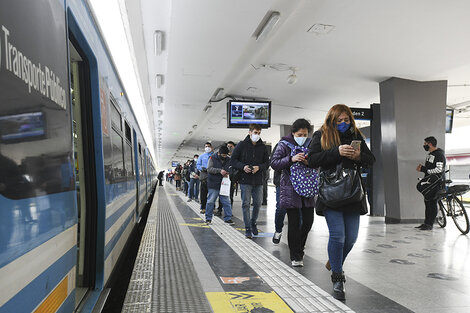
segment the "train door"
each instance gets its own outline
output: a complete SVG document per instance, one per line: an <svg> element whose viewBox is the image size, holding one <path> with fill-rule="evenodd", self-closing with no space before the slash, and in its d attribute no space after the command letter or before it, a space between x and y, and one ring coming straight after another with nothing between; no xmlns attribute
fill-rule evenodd
<svg viewBox="0 0 470 313"><path fill-rule="evenodd" d="M76 281L76 298L75 307L78 307L80 303L85 297L86 293L93 287L95 282L96 238L96 213L97 209L96 192L96 179L94 161L93 137L90 83L90 69L85 54L81 52L80 48L71 35L69 43L70 59L71 86L73 117L73 128L75 171L75 183L76 187L78 215L77 240Z"/></svg>

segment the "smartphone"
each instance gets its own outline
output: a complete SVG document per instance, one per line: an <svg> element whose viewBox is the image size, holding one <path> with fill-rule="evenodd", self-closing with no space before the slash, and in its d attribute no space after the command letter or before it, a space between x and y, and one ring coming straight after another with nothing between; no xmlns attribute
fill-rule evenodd
<svg viewBox="0 0 470 313"><path fill-rule="evenodd" d="M351 146L356 150L360 150L361 142L360 140L354 140L351 142Z"/></svg>

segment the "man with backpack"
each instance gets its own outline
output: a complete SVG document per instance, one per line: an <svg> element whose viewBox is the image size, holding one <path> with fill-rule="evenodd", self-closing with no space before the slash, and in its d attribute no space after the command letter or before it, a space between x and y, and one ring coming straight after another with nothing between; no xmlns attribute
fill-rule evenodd
<svg viewBox="0 0 470 313"><path fill-rule="evenodd" d="M267 148L260 138L261 130L261 126L257 124L250 124L249 129L249 133L244 140L239 143L233 151L231 159L232 167L239 170L241 174L239 182L240 182L242 202L243 216L245 227L245 234L246 238L252 238L252 235L258 235L257 220L263 196L262 190L263 186L263 173L269 166L269 156ZM251 201L253 198L253 211L252 216L250 213Z"/></svg>

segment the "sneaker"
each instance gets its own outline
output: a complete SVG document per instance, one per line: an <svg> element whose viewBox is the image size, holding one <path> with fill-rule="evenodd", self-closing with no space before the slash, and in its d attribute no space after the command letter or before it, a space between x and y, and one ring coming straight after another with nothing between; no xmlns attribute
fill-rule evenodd
<svg viewBox="0 0 470 313"><path fill-rule="evenodd" d="M206 220L205 223L209 225L210 223L211 225L211 220Z"/></svg>
<svg viewBox="0 0 470 313"><path fill-rule="evenodd" d="M245 233L245 237L248 239L251 239L252 237L252 233L250 229L246 229Z"/></svg>
<svg viewBox="0 0 470 313"><path fill-rule="evenodd" d="M432 227L434 226L425 224L421 227L417 229L420 230L431 230L434 228Z"/></svg>
<svg viewBox="0 0 470 313"><path fill-rule="evenodd" d="M293 267L302 267L304 266L303 261L303 260L298 261L294 260L291 262L291 263Z"/></svg>
<svg viewBox="0 0 470 313"><path fill-rule="evenodd" d="M220 216L218 217L222 216L222 212L218 210L216 211L215 211L214 215L216 216Z"/></svg>
<svg viewBox="0 0 470 313"><path fill-rule="evenodd" d="M282 232L275 232L273 237L272 240L274 244L278 244L280 243L281 235L282 237Z"/></svg>
<svg viewBox="0 0 470 313"><path fill-rule="evenodd" d="M252 224L252 226L251 230L253 234L254 235L258 235L259 231L258 231L256 223L254 224Z"/></svg>
<svg viewBox="0 0 470 313"><path fill-rule="evenodd" d="M197 203L200 203L198 199L193 200Z"/></svg>
<svg viewBox="0 0 470 313"><path fill-rule="evenodd" d="M223 222L230 225L231 225L235 224L234 223L231 219Z"/></svg>
<svg viewBox="0 0 470 313"><path fill-rule="evenodd" d="M426 225L424 223L420 225L415 227L416 228L418 229Z"/></svg>
<svg viewBox="0 0 470 313"><path fill-rule="evenodd" d="M201 214L205 214L206 211L204 210L200 210L200 211Z"/></svg>
<svg viewBox="0 0 470 313"><path fill-rule="evenodd" d="M190 197L187 201L187 202L191 202L192 200Z"/></svg>

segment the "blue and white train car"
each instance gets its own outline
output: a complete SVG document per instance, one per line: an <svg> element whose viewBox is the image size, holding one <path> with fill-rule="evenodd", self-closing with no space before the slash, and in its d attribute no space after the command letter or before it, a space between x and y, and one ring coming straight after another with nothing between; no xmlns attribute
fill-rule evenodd
<svg viewBox="0 0 470 313"><path fill-rule="evenodd" d="M23 312L90 312L104 289L156 183L155 165L127 97L90 10L84 0L1 0L0 5L0 313Z"/></svg>

